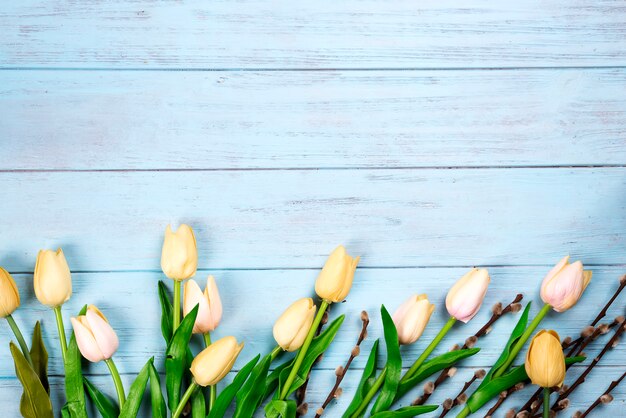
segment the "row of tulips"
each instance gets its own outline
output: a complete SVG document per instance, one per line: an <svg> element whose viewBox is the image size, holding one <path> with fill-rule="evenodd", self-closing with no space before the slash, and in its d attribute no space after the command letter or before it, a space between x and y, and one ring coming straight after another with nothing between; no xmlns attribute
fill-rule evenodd
<svg viewBox="0 0 626 418"><path fill-rule="evenodd" d="M318 307L312 298L303 298L292 303L275 322L272 332L278 346L265 356L258 355L241 368L230 384L218 394L217 385L231 370L243 347L233 335L212 342L211 335L222 319L222 303L214 276L208 276L204 292L192 278L196 273L198 262L197 245L192 228L183 224L175 231L167 226L160 264L165 275L173 281L173 300L163 282L159 282L159 295L162 308L161 326L166 345L165 378L166 402L162 392L162 382L151 358L126 393L112 357L119 347L118 337L102 312L91 304L70 320L73 330L68 346L61 307L72 295L71 273L62 250L39 252L34 273L35 294L41 303L54 309L66 374L66 403L61 411L63 417L87 417L85 397L89 397L104 418L137 416L143 395L149 380L153 416L164 418L190 414L195 418L220 417L228 413L236 417L251 417L263 404L266 417L294 418L298 406L293 398L295 391L303 385L316 360L331 344L344 319L341 315L325 327L323 320L331 304L344 301L350 292L359 258L350 256L342 245L332 252L316 280L315 291L320 301ZM392 410L393 405L416 385L431 375L477 353L480 348L465 348L432 357L433 352L457 322L467 323L478 313L487 292L491 277L486 269L473 268L448 291L445 303L450 318L403 375L399 346L415 343L423 333L435 308L425 294L411 296L391 315L381 306L387 359L379 374L376 368L379 340L374 343L355 395L343 416L349 418L363 417L367 412L377 418L413 416L435 410L437 405L410 406ZM576 304L591 279L591 273L584 270L580 261L571 264L566 256L543 278L541 297L545 304L534 319L528 324L530 303L526 306L501 355L458 415L464 417L476 411L497 394L527 379L540 386L548 388L563 384L566 366L583 358L565 358L556 331L540 331L529 345L524 366L511 366L548 311L563 312ZM30 350L12 315L21 303L15 282L6 270L0 268L0 315L7 319L22 350L10 345L17 373L25 389L19 408L25 417L53 417L44 358L48 359L37 323ZM111 373L119 401L115 404L81 374L79 353L90 362L105 362ZM206 348L194 356L189 344L194 334L201 334ZM288 352L296 352L279 364L271 365Z"/></svg>

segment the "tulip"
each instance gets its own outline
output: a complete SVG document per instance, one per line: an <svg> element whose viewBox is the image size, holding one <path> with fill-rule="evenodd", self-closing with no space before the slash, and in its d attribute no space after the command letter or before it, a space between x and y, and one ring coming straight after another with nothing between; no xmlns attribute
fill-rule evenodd
<svg viewBox="0 0 626 418"><path fill-rule="evenodd" d="M183 223L174 233L169 225L166 227L165 237L162 249L161 266L163 271L168 278L178 281L182 281L191 277L196 273L198 259L196 243L195 237L192 228Z"/></svg>
<svg viewBox="0 0 626 418"><path fill-rule="evenodd" d="M70 270L63 252L60 248L56 251L48 250L41 250L38 254L34 274L34 288L37 299L43 304L55 308L62 305L69 300L72 294L72 284Z"/></svg>
<svg viewBox="0 0 626 418"><path fill-rule="evenodd" d="M4 268L0 267L0 318L4 318L12 314L20 305L20 296L15 282L10 274Z"/></svg>
<svg viewBox="0 0 626 418"><path fill-rule="evenodd" d="M397 330L399 343L403 345L411 344L418 340L422 334L435 308L435 306L428 301L427 295L423 294L412 296L408 299L397 309L392 318Z"/></svg>
<svg viewBox="0 0 626 418"><path fill-rule="evenodd" d="M302 298L288 307L275 323L273 329L273 335L276 341L281 348L286 351L291 352L298 350L303 344L306 337L312 325L316 310L316 307L311 298Z"/></svg>
<svg viewBox="0 0 626 418"><path fill-rule="evenodd" d="M525 370L533 384L543 387L560 387L564 382L566 370L565 365L565 359L560 339L558 333L552 330L541 330L531 341L526 355Z"/></svg>
<svg viewBox="0 0 626 418"><path fill-rule="evenodd" d="M541 290L541 297L544 303L551 305L555 311L560 312L566 311L575 305L582 295L591 280L592 275L592 271L584 271L582 261L577 261L571 264L569 262L569 256L566 256L546 275L542 283Z"/></svg>
<svg viewBox="0 0 626 418"><path fill-rule="evenodd" d="M197 304L199 307L193 329L193 333L200 333L205 334L216 329L220 322L222 317L222 304L216 283L213 276L209 275L207 279L207 284L203 293L198 284L192 278L185 283L183 303L183 312L185 316L194 309Z"/></svg>
<svg viewBox="0 0 626 418"><path fill-rule="evenodd" d="M460 321L466 323L474 317L480 308L487 291L488 286L490 282L490 278L487 270L481 269L473 268L460 279L449 291L446 298L446 307L450 315Z"/></svg>
<svg viewBox="0 0 626 418"><path fill-rule="evenodd" d="M71 322L74 330L78 347L83 357L92 362L97 362L110 359L117 350L119 345L119 341L117 335L100 310L91 304L87 310L86 314L75 318L71 318Z"/></svg>
<svg viewBox="0 0 626 418"><path fill-rule="evenodd" d="M318 277L315 286L315 290L318 296L327 301L336 303L344 300L348 294L351 288L355 271L360 257L354 258L348 255L345 248L340 245L331 253L328 259Z"/></svg>
<svg viewBox="0 0 626 418"><path fill-rule="evenodd" d="M233 366L236 359L243 348L244 344L238 344L236 338L232 336L228 336L220 339L206 348L195 357L191 365L191 372L194 378L195 383L204 387L214 385L223 379L229 373Z"/></svg>
<svg viewBox="0 0 626 418"><path fill-rule="evenodd" d="M117 393L119 403L121 408L125 401L125 395L122 383L119 374L112 357L119 347L119 341L115 332L104 315L98 308L93 305L89 305L85 314L71 319L77 345L83 357L92 362L99 362L104 360L108 367L112 376Z"/></svg>

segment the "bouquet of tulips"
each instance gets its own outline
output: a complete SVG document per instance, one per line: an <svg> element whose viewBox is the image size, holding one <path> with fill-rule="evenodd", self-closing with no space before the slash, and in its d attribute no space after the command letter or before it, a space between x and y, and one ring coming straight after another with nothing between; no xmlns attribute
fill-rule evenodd
<svg viewBox="0 0 626 418"><path fill-rule="evenodd" d="M67 340L61 307L72 295L71 273L62 249L39 251L34 272L35 295L41 303L52 308L55 315L65 370L65 403L59 412L63 418L87 418L89 400L102 417L137 417L147 388L153 418L189 416L194 418L251 417L262 412L268 417L292 418L307 412L303 397L309 374L318 359L330 346L344 321L344 315L328 321L330 304L344 301L350 292L359 257L351 257L341 245L332 252L314 284L319 305L311 298L303 298L292 303L276 321L273 330L276 347L249 360L219 392L217 386L231 371L245 344L232 335L213 341L211 335L222 318L222 304L216 280L209 274L204 291L193 279L198 265L197 245L192 228L182 224L175 232L167 226L161 257L162 271L173 283L173 298L165 281L158 281L158 293L162 310L161 327L165 350L164 364L155 365L154 358L148 360L128 390L124 388L113 359L119 344L117 335L104 314L94 305L86 306L70 319L73 331ZM379 341L374 342L354 396L343 414L345 418L364 417L367 413L376 418L416 416L436 410L441 405L424 405L435 385L412 405L394 408L417 385L437 373L441 373L435 384L452 375L451 366L481 351L475 345L477 338L485 334L501 314L521 311L520 296L505 308L495 306L491 320L459 348L434 356L434 351L455 324L469 322L479 311L491 280L488 270L473 268L448 291L445 304L450 318L404 374L400 345L413 344L420 338L435 308L425 294L411 296L391 316L383 304L381 309L386 357L384 367L378 371ZM497 361L488 372L475 375L483 381L463 403L460 396L442 406L442 417L455 406L465 403L457 416L464 417L475 412L493 398L529 380L545 389L544 416L548 416L551 388L562 386L568 365L585 360L581 355L564 355L561 340L555 331L540 331L532 340L523 365L512 365L548 311L563 312L577 303L591 279L591 273L584 270L581 261L570 264L567 256L547 274L540 289L545 304L529 325L529 302ZM30 418L54 417L47 375L47 355L39 321L35 324L30 349L12 316L21 303L12 275L0 268L0 315L7 320L19 345L9 344L17 376L25 389L19 403L22 416ZM106 395L82 374L81 359L108 365L117 395L117 402ZM363 329L346 365L337 369L337 381L324 405L316 410L318 417L326 412L339 392L339 385L347 373L351 362L360 352L359 346L365 337L369 316L362 312ZM195 334L201 335L206 347L198 353L191 352L190 342Z"/></svg>

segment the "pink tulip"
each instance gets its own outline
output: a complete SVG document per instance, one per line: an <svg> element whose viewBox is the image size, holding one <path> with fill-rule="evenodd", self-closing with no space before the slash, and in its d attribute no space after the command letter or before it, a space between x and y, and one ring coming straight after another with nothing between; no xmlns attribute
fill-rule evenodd
<svg viewBox="0 0 626 418"><path fill-rule="evenodd" d="M75 318L71 318L71 322L73 327L78 347L83 357L92 362L97 362L110 359L118 349L119 341L115 332L109 324L105 316L95 306L90 305L87 310L86 315L79 316Z"/></svg>
<svg viewBox="0 0 626 418"><path fill-rule="evenodd" d="M446 298L446 307L450 315L460 321L466 323L474 317L480 308L487 291L488 286L490 282L490 278L487 269L481 269L473 268L460 279L449 291Z"/></svg>
<svg viewBox="0 0 626 418"><path fill-rule="evenodd" d="M566 311L577 303L591 279L592 275L592 271L584 271L583 266L580 260L569 265L569 256L566 256L554 267L550 271L545 277L542 283L541 290L541 297L544 303L551 305L555 311L560 312Z"/></svg>
<svg viewBox="0 0 626 418"><path fill-rule="evenodd" d="M222 315L222 304L214 276L208 275L206 287L204 293L192 278L185 283L184 293L183 312L185 316L192 311L195 306L199 305L197 316L193 329L193 333L200 333L204 334L215 330L221 321Z"/></svg>
<svg viewBox="0 0 626 418"><path fill-rule="evenodd" d="M413 295L400 306L393 315L392 318L397 330L399 343L405 345L411 344L419 339L428 323L435 306L429 302L425 294Z"/></svg>

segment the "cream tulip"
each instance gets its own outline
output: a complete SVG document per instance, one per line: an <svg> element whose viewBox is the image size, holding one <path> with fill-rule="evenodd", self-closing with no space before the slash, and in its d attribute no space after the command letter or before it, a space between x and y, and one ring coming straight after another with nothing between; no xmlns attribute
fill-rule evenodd
<svg viewBox="0 0 626 418"><path fill-rule="evenodd" d="M20 305L20 298L16 283L8 271L1 267L0 268L0 318L6 317L14 312Z"/></svg>
<svg viewBox="0 0 626 418"><path fill-rule="evenodd" d="M72 294L72 283L70 270L61 247L55 251L49 250L41 250L38 254L34 274L34 288L37 299L43 304L54 308L62 305L69 300Z"/></svg>
<svg viewBox="0 0 626 418"><path fill-rule="evenodd" d="M347 254L346 249L340 245L331 253L316 281L315 288L317 295L328 302L332 302L336 303L344 300L348 294L352 286L354 274L360 257L354 258Z"/></svg>
<svg viewBox="0 0 626 418"><path fill-rule="evenodd" d="M306 337L312 325L316 310L316 306L311 298L302 298L288 307L275 323L273 329L273 335L276 341L281 348L286 351L291 352L298 350L303 344Z"/></svg>
<svg viewBox="0 0 626 418"><path fill-rule="evenodd" d="M161 266L163 271L168 278L179 281L187 279L195 275L197 267L198 259L197 249L195 237L193 231L190 226L183 224L176 231L172 231L171 227L168 225L166 229L164 241L162 249Z"/></svg>
<svg viewBox="0 0 626 418"><path fill-rule="evenodd" d="M460 279L449 291L446 298L446 308L451 316L460 321L466 323L474 317L480 308L487 291L490 282L490 278L487 270L483 269L473 268Z"/></svg>
<svg viewBox="0 0 626 418"><path fill-rule="evenodd" d="M566 311L575 305L592 279L592 271L584 271L582 261L577 261L571 264L569 262L569 256L566 256L556 265L550 271L543 280L541 288L541 297L544 302L552 306L555 311L560 312Z"/></svg>
<svg viewBox="0 0 626 418"><path fill-rule="evenodd" d="M195 383L204 387L214 385L224 378L231 370L239 354L243 348L244 343L238 344L236 338L232 336L228 336L214 342L196 356L192 362L190 370L194 378Z"/></svg>
<svg viewBox="0 0 626 418"><path fill-rule="evenodd" d="M428 299L426 294L414 295L407 299L393 314L392 318L397 330L399 343L403 345L408 345L413 343L419 339L428 323L431 316L435 309L435 305L431 304Z"/></svg>
<svg viewBox="0 0 626 418"><path fill-rule="evenodd" d="M565 359L559 335L554 330L542 330L532 339L527 352L525 363L525 368L526 372L533 384L546 388L559 387L563 384L566 372Z"/></svg>
<svg viewBox="0 0 626 418"><path fill-rule="evenodd" d="M109 360L117 350L119 345L119 341L117 335L100 310L94 306L90 304L85 315L71 318L71 322L73 327L78 347L83 357L92 362L99 362L103 360Z"/></svg>
<svg viewBox="0 0 626 418"><path fill-rule="evenodd" d="M222 315L222 304L216 283L213 276L209 275L207 279L207 284L203 293L198 284L192 279L188 280L185 284L183 300L183 312L185 316L194 309L197 304L199 307L193 329L193 333L199 333L204 334L215 330L221 321Z"/></svg>

